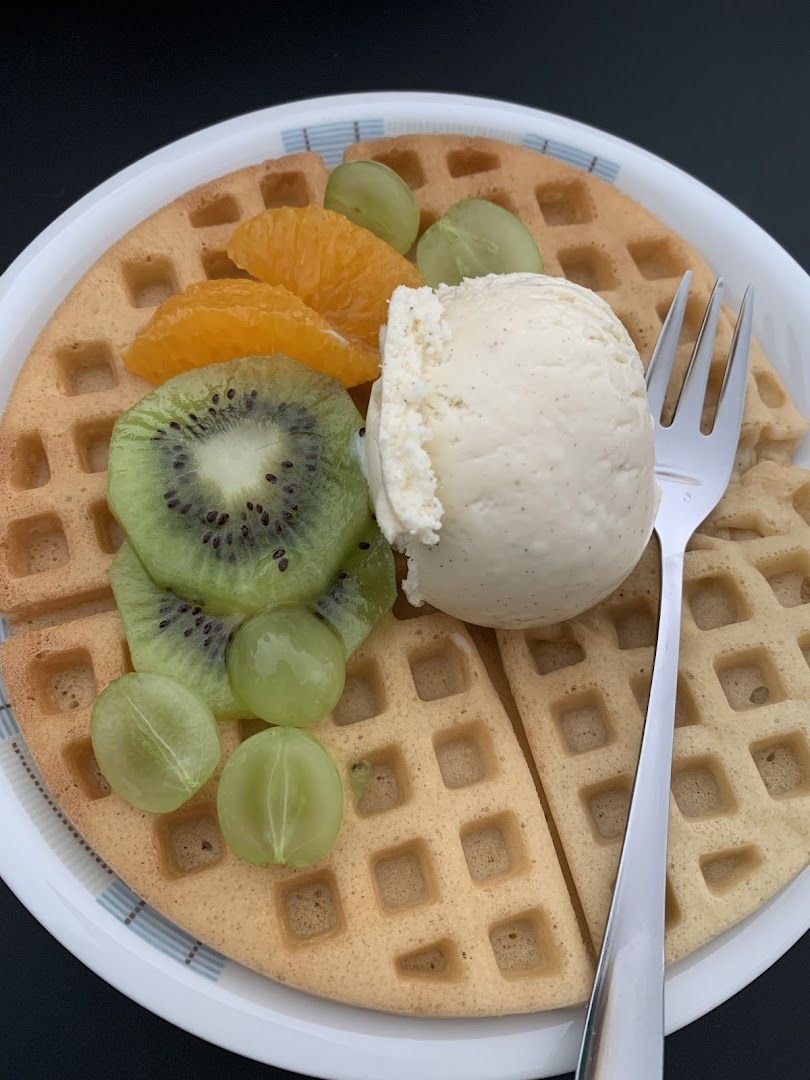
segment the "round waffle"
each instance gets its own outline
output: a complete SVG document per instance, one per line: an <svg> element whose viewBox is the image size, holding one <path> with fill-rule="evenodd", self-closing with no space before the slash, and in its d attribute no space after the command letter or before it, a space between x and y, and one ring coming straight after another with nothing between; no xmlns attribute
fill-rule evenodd
<svg viewBox="0 0 810 1080"><path fill-rule="evenodd" d="M0 428L0 603L13 631L1 654L4 678L23 734L54 796L93 849L148 903L203 942L274 978L317 994L382 1009L436 1015L482 1015L552 1008L584 1000L615 871L652 655L657 587L652 551L614 597L563 627L500 635L409 608L403 597L350 664L344 698L318 730L345 779L358 760L372 763L374 782L356 804L349 795L341 836L326 861L307 871L252 867L231 856L219 836L214 805L217 777L173 815L144 815L110 792L93 759L88 723L95 693L131 666L107 576L121 534L105 501L106 448L113 422L149 388L124 370L119 356L162 299L195 281L239 274L224 252L234 225L270 206L320 201L328 170L316 155L303 153L242 170L200 187L152 216L110 248L58 308L21 370ZM788 464L805 426L765 357L754 348L736 478L689 552L669 852L668 955L680 957L743 917L790 879L810 857L810 475ZM548 271L592 287L611 302L646 360L683 270L696 275L680 352L686 358L713 278L699 255L644 209L597 178L537 153L493 141L452 136L409 136L350 147L347 158L373 157L393 167L415 190L424 228L457 199L487 197L518 213L536 235ZM244 722L222 725L223 757L254 729ZM718 364L728 346L731 325L724 317L718 341Z"/></svg>

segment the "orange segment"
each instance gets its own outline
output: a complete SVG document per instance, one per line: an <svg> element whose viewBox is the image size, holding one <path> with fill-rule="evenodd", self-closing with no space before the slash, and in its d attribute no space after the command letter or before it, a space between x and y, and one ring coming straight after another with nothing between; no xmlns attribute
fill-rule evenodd
<svg viewBox="0 0 810 1080"><path fill-rule="evenodd" d="M302 207L282 207L267 210L236 228L228 246L228 255L238 266L264 281L285 286L311 306L348 337L361 340L371 347L377 347L379 330L387 318L387 303L393 290L402 284L414 287L424 284L420 274L411 263L378 237L339 214L315 205Z"/></svg>
<svg viewBox="0 0 810 1080"><path fill-rule="evenodd" d="M378 353L360 343L347 341L330 326L324 318L285 288L255 281L223 279L195 284L164 302L123 357L128 369L156 384L189 369L238 357L281 352L337 379L347 386L354 386L376 377L379 367Z"/></svg>

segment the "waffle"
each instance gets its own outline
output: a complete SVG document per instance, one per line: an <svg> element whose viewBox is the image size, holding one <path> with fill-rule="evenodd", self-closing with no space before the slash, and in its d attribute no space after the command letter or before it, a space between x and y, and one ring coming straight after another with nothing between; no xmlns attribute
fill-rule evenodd
<svg viewBox="0 0 810 1080"><path fill-rule="evenodd" d="M805 866L810 856L810 582L809 473L761 462L733 482L724 501L695 540L685 560L685 594L670 806L667 896L667 959L678 960L718 931L749 914ZM503 661L594 944L599 946L615 877L650 678L658 603L658 556L651 548L622 588L591 611L562 625L524 633L499 632Z"/></svg>
<svg viewBox="0 0 810 1080"><path fill-rule="evenodd" d="M111 248L76 286L39 337L13 389L0 430L0 484L5 510L0 538L0 602L13 631L2 651L3 673L23 734L52 792L89 844L149 903L201 941L286 984L354 1004L427 1015L486 1015L553 1008L585 999L609 897L649 674L656 599L655 563L651 551L616 596L565 627L498 635L407 604L403 595L350 664L344 698L318 730L346 781L347 807L341 835L327 860L307 872L255 867L237 860L221 843L214 807L216 776L181 810L157 817L137 811L111 793L93 758L88 722L95 693L132 666L108 584L109 563L122 536L104 501L106 449L114 419L148 389L121 365L120 354L163 298L201 278L239 274L224 252L232 227L266 207L320 200L328 171L316 154L300 154L243 170L194 190L145 221ZM667 953L675 958L704 942L760 904L804 865L810 849L810 751L808 747L810 624L810 475L788 464L805 426L762 352L755 347L735 481L690 550L670 842ZM680 358L685 358L713 277L697 253L643 209L599 180L539 154L487 140L416 136L352 146L346 157L376 157L396 169L416 190L424 228L458 198L481 195L517 212L536 234L547 270L599 290L618 312L646 359L683 269L696 274ZM355 803L347 780L359 760L372 764L373 784ZM256 728L242 722L221 725L224 757ZM731 325L724 316L717 354L728 346Z"/></svg>

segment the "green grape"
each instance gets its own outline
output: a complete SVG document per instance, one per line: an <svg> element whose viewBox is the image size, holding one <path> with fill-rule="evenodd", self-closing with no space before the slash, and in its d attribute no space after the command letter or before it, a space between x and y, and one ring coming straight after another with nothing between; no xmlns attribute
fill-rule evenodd
<svg viewBox="0 0 810 1080"><path fill-rule="evenodd" d="M332 710L342 694L345 680L345 653L340 640L327 624L304 607L284 606L262 612L246 621L235 633L225 658L233 693L251 711L269 723L305 727L316 723Z"/></svg>
<svg viewBox="0 0 810 1080"><path fill-rule="evenodd" d="M455 285L465 278L477 277L495 273L528 272L539 273L542 269L542 258L532 235L518 217L494 203L481 199L466 199L455 204L424 233L417 246L417 265L426 283L433 287L442 284Z"/></svg>
<svg viewBox="0 0 810 1080"><path fill-rule="evenodd" d="M165 676L130 672L111 683L97 698L92 711L91 728L93 750L101 771L115 792L136 808L155 813L171 812L188 800L212 775L220 757L220 741L214 716L203 700L184 686Z"/></svg>
<svg viewBox="0 0 810 1080"><path fill-rule="evenodd" d="M318 862L328 853L340 829L343 811L343 790L335 763L321 744L313 737L297 729L277 727L254 735L239 746L226 763L220 778L217 800L219 822L225 842L240 858L257 865L273 863L299 868Z"/></svg>
<svg viewBox="0 0 810 1080"><path fill-rule="evenodd" d="M403 255L412 247L417 235L420 217L412 191L402 178L390 168L377 161L350 161L339 166L331 173L324 196L324 206L328 209L342 214L355 223L371 231Z"/></svg>

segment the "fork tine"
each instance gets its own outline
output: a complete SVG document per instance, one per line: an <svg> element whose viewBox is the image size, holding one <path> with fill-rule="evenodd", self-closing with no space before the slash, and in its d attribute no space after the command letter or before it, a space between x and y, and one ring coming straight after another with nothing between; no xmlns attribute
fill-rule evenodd
<svg viewBox="0 0 810 1080"><path fill-rule="evenodd" d="M717 278L696 341L673 416L673 423L685 421L699 427L705 400L709 371L713 354L720 308L724 287L723 278Z"/></svg>
<svg viewBox="0 0 810 1080"><path fill-rule="evenodd" d="M737 444L744 405L752 327L754 296L753 286L748 285L741 304L729 351L729 356L721 388L711 437L728 443L729 470L732 466Z"/></svg>
<svg viewBox="0 0 810 1080"><path fill-rule="evenodd" d="M687 270L679 286L664 322L646 372L646 381L649 406L651 415L657 423L660 419L675 357L693 273Z"/></svg>

